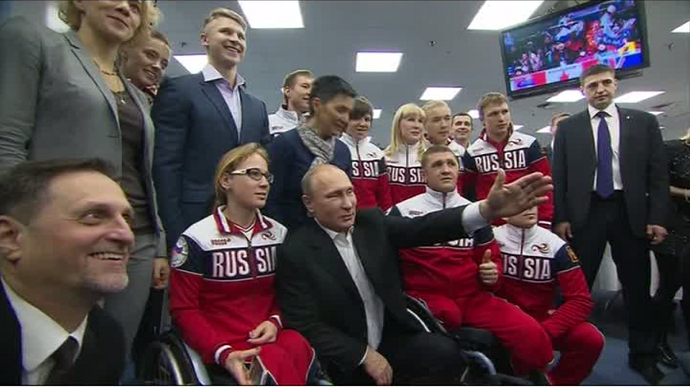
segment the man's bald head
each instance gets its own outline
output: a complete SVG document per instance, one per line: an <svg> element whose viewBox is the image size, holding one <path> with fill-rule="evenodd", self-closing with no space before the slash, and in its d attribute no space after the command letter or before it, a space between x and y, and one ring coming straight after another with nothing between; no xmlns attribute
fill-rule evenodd
<svg viewBox="0 0 690 387"><path fill-rule="evenodd" d="M321 164L311 169L306 173L302 179L301 184L303 194L306 195L311 196L314 186L314 180L317 179L320 174L325 173L339 173L343 174L347 179L347 176L344 171L337 167L331 164Z"/></svg>

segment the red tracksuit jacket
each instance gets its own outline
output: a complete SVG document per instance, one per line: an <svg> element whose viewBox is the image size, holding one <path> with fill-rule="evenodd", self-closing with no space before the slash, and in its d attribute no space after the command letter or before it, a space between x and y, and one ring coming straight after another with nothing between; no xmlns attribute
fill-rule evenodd
<svg viewBox="0 0 690 387"><path fill-rule="evenodd" d="M528 229L521 229L508 224L494 228L494 234L500 247L503 263L503 276L501 288L497 291L498 295L517 305L540 322L551 338L555 338L565 333L572 327L585 321L589 316L594 305L577 257L569 246L555 234L536 225ZM554 311L554 304L557 285L561 289L565 302Z"/></svg>
<svg viewBox="0 0 690 387"><path fill-rule="evenodd" d="M392 205L388 175L388 172L383 152L380 148L370 142L370 138L357 141L346 133L341 136L340 140L347 145L351 153L352 165L352 181L357 199L357 209L364 209L379 206L383 211L387 211Z"/></svg>
<svg viewBox="0 0 690 387"><path fill-rule="evenodd" d="M250 240L236 227L226 220L221 207L213 214L194 224L185 231L176 244L171 258L170 311L175 324L181 329L185 342L198 352L205 363L223 363L233 343L246 341L248 333L262 322L270 319L281 329L274 288L276 264L276 249L284 240L287 230L282 224L259 214Z"/></svg>
<svg viewBox="0 0 690 387"><path fill-rule="evenodd" d="M438 294L447 296L455 299L470 296L481 290L491 290L497 287L500 281L489 287L481 283L478 267L487 248L492 250L492 257L498 266L500 279L500 256L498 246L495 242L491 227L487 227L476 232L474 236L468 236L464 238L431 246L404 249L400 249L401 267L406 289L411 289L422 294ZM414 197L396 205L390 211L391 216L416 217L447 208L454 208L472 203L455 192L441 193L426 187L426 193Z"/></svg>
<svg viewBox="0 0 690 387"><path fill-rule="evenodd" d="M503 143L497 144L490 141L487 134L483 131L478 138L467 150L463 158L463 163L465 170L463 176L463 187L475 186L476 201L486 198L495 179L499 168L505 169L507 184L523 176L533 172L540 172L551 177L551 169L547 158L535 137L513 131ZM553 213L553 194L549 192L547 202L539 206L539 224L550 230ZM493 224L503 224L502 220Z"/></svg>
<svg viewBox="0 0 690 387"><path fill-rule="evenodd" d="M402 145L397 153L392 155L386 154L385 161L387 165L392 203L394 205L412 197L425 192L426 180L422 173L421 164L421 160L418 156L419 147L423 144L420 142L412 146Z"/></svg>

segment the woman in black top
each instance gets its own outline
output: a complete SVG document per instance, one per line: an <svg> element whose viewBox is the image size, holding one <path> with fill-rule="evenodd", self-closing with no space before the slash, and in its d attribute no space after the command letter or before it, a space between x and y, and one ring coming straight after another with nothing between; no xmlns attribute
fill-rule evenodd
<svg viewBox="0 0 690 387"><path fill-rule="evenodd" d="M670 210L668 218L669 234L662 244L654 248L657 263L659 271L659 287L654 297L655 302L658 306L661 317L659 329L659 360L665 364L673 367L677 366L675 356L667 341L667 331L673 317L673 312L675 308L674 297L679 288L683 287L685 292L690 291L690 245L690 127L687 134L682 139L667 141L665 145L668 158L668 164L671 200ZM684 294L681 304L687 330L690 333L690 295Z"/></svg>

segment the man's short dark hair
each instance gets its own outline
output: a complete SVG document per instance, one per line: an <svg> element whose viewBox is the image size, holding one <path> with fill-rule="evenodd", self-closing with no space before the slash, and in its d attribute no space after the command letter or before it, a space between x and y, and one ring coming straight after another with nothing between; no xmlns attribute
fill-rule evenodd
<svg viewBox="0 0 690 387"><path fill-rule="evenodd" d="M451 119L451 123L453 122L455 117L461 116L465 116L469 118L470 120L470 126L473 130L474 123L473 122L473 118L469 113L465 112L458 112L453 115Z"/></svg>
<svg viewBox="0 0 690 387"><path fill-rule="evenodd" d="M367 114L373 117L373 106L367 98L363 96L359 96L354 99L353 109L350 115L350 120L356 120L366 116Z"/></svg>
<svg viewBox="0 0 690 387"><path fill-rule="evenodd" d="M314 78L314 73L309 70L303 69L293 71L285 76L283 84L283 102L287 107L287 97L285 94L286 89L293 87L295 83L298 76L304 76L310 78Z"/></svg>
<svg viewBox="0 0 690 387"><path fill-rule="evenodd" d="M612 68L606 65L600 64L592 66L583 71L580 77L580 84L584 87L585 78L595 75L607 73L613 74L615 78L615 69Z"/></svg>
<svg viewBox="0 0 690 387"><path fill-rule="evenodd" d="M427 149L423 154L421 160L421 164L422 168L425 168L429 157L434 154L447 153L451 154L457 161L457 158L452 150L448 146L444 145L433 145Z"/></svg>
<svg viewBox="0 0 690 387"><path fill-rule="evenodd" d="M562 113L555 114L551 119L550 124L551 122L551 127L553 127L555 121L560 118L565 117L570 117L571 115L570 113L566 112L560 112Z"/></svg>
<svg viewBox="0 0 690 387"><path fill-rule="evenodd" d="M99 172L114 180L115 173L113 167L103 159L57 159L42 161L27 161L16 166L0 177L0 215L11 216L25 223L29 223L46 202L49 185L54 179L65 174L80 172Z"/></svg>
<svg viewBox="0 0 690 387"><path fill-rule="evenodd" d="M353 98L357 96L357 94L353 87L346 81L340 77L335 75L327 75L319 77L315 80L310 93L309 102L310 113L313 115L314 111L313 106L313 102L315 98L319 98L324 105L337 96L342 95L348 96Z"/></svg>

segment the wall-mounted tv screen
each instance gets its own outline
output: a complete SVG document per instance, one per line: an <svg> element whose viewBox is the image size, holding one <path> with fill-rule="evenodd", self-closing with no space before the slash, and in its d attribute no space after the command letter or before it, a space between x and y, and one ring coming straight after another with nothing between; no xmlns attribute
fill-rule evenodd
<svg viewBox="0 0 690 387"><path fill-rule="evenodd" d="M509 96L516 98L551 92L576 84L583 70L598 63L606 64L617 69L619 75L649 66L649 55L644 18L644 1L618 1L593 1L529 21L501 32L501 46L507 92Z"/></svg>

